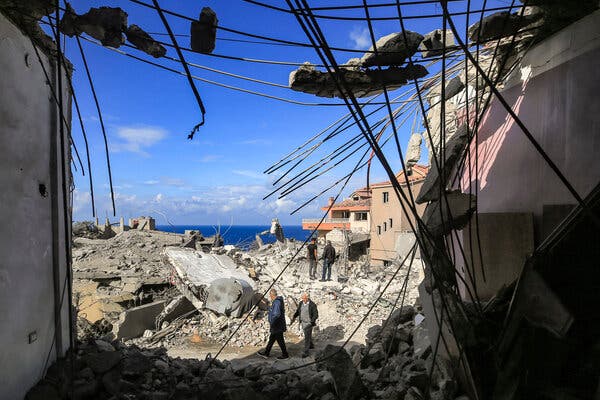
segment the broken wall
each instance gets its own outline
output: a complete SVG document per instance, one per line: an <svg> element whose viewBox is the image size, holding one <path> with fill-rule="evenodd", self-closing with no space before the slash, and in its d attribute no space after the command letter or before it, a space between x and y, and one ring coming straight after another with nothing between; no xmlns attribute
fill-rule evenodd
<svg viewBox="0 0 600 400"><path fill-rule="evenodd" d="M505 82L502 94L537 141L583 198L600 182L600 167L597 112L600 108L600 75L595 73L600 55L600 12L596 11L553 35L531 48ZM543 222L544 205L571 205L577 203L499 102L494 98L480 126L478 134L478 163L472 162L472 173L465 169L461 181L462 191L467 192L470 185L478 187L478 211L482 213L495 212L530 212L534 214L534 226L537 244L543 239L540 232L550 230ZM475 155L475 142L471 146L471 155Z"/></svg>
<svg viewBox="0 0 600 400"><path fill-rule="evenodd" d="M60 149L59 112L31 42L20 30L0 13L0 119L0 182L2 186L0 214L0 255L0 342L3 346L0 355L0 399L20 399L44 375L47 356L49 367L58 354L63 355L69 346L68 293L66 289L67 256L70 252L70 207L69 127L65 127L64 150ZM56 71L50 58L40 49L42 61L50 76L51 84L56 87ZM70 99L66 77L63 77L66 120L70 121ZM65 200L62 175L63 166L68 180L66 184L67 195Z"/></svg>

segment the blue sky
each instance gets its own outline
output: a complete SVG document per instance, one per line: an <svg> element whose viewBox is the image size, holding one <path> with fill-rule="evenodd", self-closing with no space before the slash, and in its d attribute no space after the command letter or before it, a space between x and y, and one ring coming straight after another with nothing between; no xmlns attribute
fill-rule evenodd
<svg viewBox="0 0 600 400"><path fill-rule="evenodd" d="M284 224L299 224L302 217L317 217L328 196L337 194L337 189L325 194L296 215L288 215L293 209L351 170L360 156L354 157L288 197L279 200L276 196L263 201L262 197L271 190L274 177L262 174L264 170L313 135L346 113L346 107L313 107L289 104L196 81L207 111L205 124L191 141L186 138L190 130L200 119L199 110L185 77L134 60L92 43L82 41L107 127L118 216L154 215L160 223L165 223L163 215L176 224L212 224L216 223L253 224L269 224L271 217L279 217ZM237 0L211 0L202 2L162 0L161 7L190 16L197 16L203 6L210 6L217 14L221 26L266 36L308 42L294 17ZM98 217L112 216L102 136L90 90L74 39L67 39L66 54L74 65L73 81L82 110L90 147ZM307 48L233 42L220 39L252 39L219 30L215 53L270 60L318 63L318 58L314 50ZM289 73L296 67L245 62L186 52L186 61L287 86ZM322 21L322 26L331 46L366 50L370 44L366 22L357 21ZM106 5L122 7L129 15L128 23L138 25L148 32L166 32L155 11L128 1L80 1L74 5L77 13L84 13L91 7ZM299 101L340 103L340 99L322 99L315 96L241 80L192 67L192 73L202 78ZM75 171L74 220L92 219L88 178ZM441 26L441 20L407 20L407 28L423 34ZM399 31L398 21L376 21L375 28L376 37ZM189 22L172 16L167 16L175 34L189 34ZM83 158L84 143L75 113L73 113L73 137ZM407 15L440 11L439 6L405 7L402 11ZM358 172L343 194L366 184L365 170ZM355 128L343 134L327 148L331 150L359 132ZM406 147L412 122L410 117L410 123L401 128L400 143ZM375 164L371 176L372 181L388 179L380 168ZM350 0L338 1L310 1L311 6L348 4ZM361 54L337 52L339 63ZM158 63L181 70L175 62L159 58ZM394 9L373 10L374 16L390 15ZM127 52L155 61L137 50L122 48ZM189 47L189 37L177 37L182 46ZM400 167L390 147L393 168ZM360 9L343 15L365 16ZM176 57L175 50L168 48L168 55ZM270 0L285 8L285 2ZM160 40L169 41L168 37L155 35Z"/></svg>

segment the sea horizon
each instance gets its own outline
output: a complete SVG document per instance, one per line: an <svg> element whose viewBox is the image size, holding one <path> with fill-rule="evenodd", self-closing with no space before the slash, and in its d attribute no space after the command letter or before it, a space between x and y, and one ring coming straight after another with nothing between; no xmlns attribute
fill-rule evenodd
<svg viewBox="0 0 600 400"><path fill-rule="evenodd" d="M271 225L239 225L220 225L220 232L223 238L225 245L235 245L239 247L247 248L255 239L255 235L264 231L270 230ZM209 237L215 235L216 231L215 229L219 225L193 224L186 224L174 225L156 225L156 229L162 231L183 234L185 230L197 230L204 236ZM288 238L303 241L310 235L310 231L303 230L301 225L282 225L284 236ZM269 233L261 236L264 243L271 243L275 242L275 236Z"/></svg>

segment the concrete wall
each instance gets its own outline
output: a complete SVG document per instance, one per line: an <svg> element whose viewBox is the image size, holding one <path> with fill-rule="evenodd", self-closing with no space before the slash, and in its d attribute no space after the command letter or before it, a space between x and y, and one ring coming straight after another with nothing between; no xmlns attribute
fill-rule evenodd
<svg viewBox="0 0 600 400"><path fill-rule="evenodd" d="M412 232L410 226L409 220L402 210L401 204L392 187L393 186L377 186L372 188L371 211L371 225L370 229L371 235L370 249L371 265L379 265L386 261L394 260L397 256L396 250L398 241L401 237L405 237L407 232ZM419 181L410 185L415 198L419 191L423 181ZM426 205L417 205L417 211L421 216ZM383 202L383 192L389 192L387 204ZM403 189L408 197L407 187L403 185ZM379 235L377 226L381 226L381 232ZM405 208L409 211L408 204L405 203ZM410 216L410 221L414 222L414 218ZM387 229L384 229L384 223L387 223ZM392 219L392 227L390 228L390 219Z"/></svg>
<svg viewBox="0 0 600 400"><path fill-rule="evenodd" d="M474 219L458 234L464 246L465 260L459 250L459 246L453 246L455 253L456 267L463 277L465 281L459 280L458 284L462 298L471 301L466 287L468 287L471 294L477 293L480 300L490 300L503 286L507 286L518 278L527 258L531 256L534 249L533 226L533 217L531 213L480 213L478 217L479 221L479 233L477 231Z"/></svg>
<svg viewBox="0 0 600 400"><path fill-rule="evenodd" d="M600 120L598 116L600 109L600 76L597 72L600 55L600 12L596 12L580 20L530 49L507 82L502 94L516 112L538 142L583 198L600 182ZM479 169L475 172L475 162L470 175L466 170L460 183L464 192L468 191L469 184L479 189L478 208L481 213L525 212L533 213L536 244L540 243L544 234L552 230L543 220L544 206L560 205L566 207L577 203L497 100L493 100L480 128L478 136ZM475 142L471 147L471 154L475 154Z"/></svg>
<svg viewBox="0 0 600 400"><path fill-rule="evenodd" d="M0 152L0 182L2 189L0 193L0 302L0 399L21 399L30 387L43 377L45 362L48 356L50 365L58 354L63 354L69 345L68 293L65 289L69 240L71 223L69 185L67 181L67 208L65 204L62 174L64 169L70 181L68 128L66 126L65 149L61 152L59 136L59 113L30 40L0 14ZM56 71L41 51L44 65L51 77L51 83L56 83ZM65 110L70 110L70 94L64 90ZM66 111L66 118L70 123L70 112ZM60 312L55 314L55 307L59 308ZM56 160L65 160L63 165Z"/></svg>

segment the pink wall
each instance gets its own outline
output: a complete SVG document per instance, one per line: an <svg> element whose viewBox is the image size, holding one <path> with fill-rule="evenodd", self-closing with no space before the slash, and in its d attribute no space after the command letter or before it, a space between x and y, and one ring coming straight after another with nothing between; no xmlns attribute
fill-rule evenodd
<svg viewBox="0 0 600 400"><path fill-rule="evenodd" d="M574 32L563 32L557 37L548 39L528 54L521 64L523 71L516 70L517 75L527 76L527 71L531 69L530 76L503 92L504 97L516 112L542 147L583 198L600 182L600 73L598 73L599 47L577 55L549 69L540 71L537 67L544 65L561 44L555 41L569 41L569 51L574 49L573 36L577 36L577 27L573 27ZM479 191L478 202L478 212L533 212L537 237L541 227L542 208L544 204L575 204L576 202L498 101L494 99L480 127L478 137L478 167L475 171L475 140L471 146L471 173L465 169L461 182L462 189L467 193L470 184Z"/></svg>

